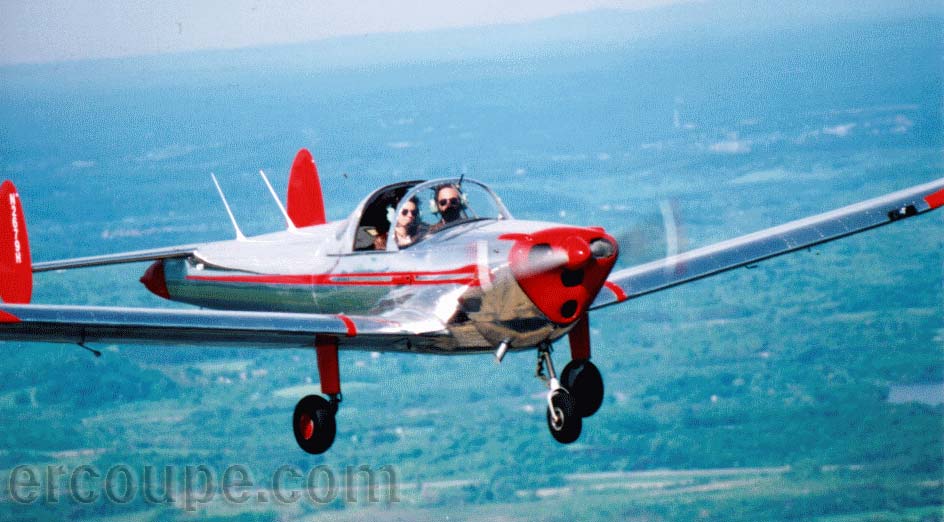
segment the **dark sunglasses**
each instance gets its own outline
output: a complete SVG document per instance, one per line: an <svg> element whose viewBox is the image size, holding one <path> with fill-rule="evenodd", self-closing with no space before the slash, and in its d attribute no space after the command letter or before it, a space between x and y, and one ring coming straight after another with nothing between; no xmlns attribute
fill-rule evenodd
<svg viewBox="0 0 944 522"><path fill-rule="evenodd" d="M414 216L418 215L418 214L417 210L411 210L405 208L401 210L401 215L404 216L410 215Z"/></svg>
<svg viewBox="0 0 944 522"><path fill-rule="evenodd" d="M454 197L453 198L445 199L440 199L438 202L439 206L444 207L448 205L449 204L458 206L460 202L458 198Z"/></svg>

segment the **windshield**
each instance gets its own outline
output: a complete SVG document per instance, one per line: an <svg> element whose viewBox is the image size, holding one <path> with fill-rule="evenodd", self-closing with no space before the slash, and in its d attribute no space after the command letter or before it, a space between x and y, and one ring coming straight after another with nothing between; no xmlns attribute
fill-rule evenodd
<svg viewBox="0 0 944 522"><path fill-rule="evenodd" d="M403 197L397 207L394 220L395 225L390 232L389 243L401 248L405 248L445 229L474 221L492 219L511 219L511 216L500 200L486 185L471 179L454 178L429 181L416 186Z"/></svg>

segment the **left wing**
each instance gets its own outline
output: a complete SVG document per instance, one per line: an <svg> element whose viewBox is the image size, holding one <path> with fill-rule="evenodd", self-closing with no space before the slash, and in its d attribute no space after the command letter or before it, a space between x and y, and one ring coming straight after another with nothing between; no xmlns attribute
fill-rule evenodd
<svg viewBox="0 0 944 522"><path fill-rule="evenodd" d="M680 254L611 273L605 284L608 291L601 291L590 308L590 311L784 254L844 237L924 213L944 205L944 177L934 181L815 216L799 220Z"/></svg>
<svg viewBox="0 0 944 522"><path fill-rule="evenodd" d="M19 195L11 181L5 181L0 186L0 341L28 341L79 344L92 343L162 343L213 346L221 345L272 348L313 347L318 336L329 336L337 340L339 347L354 349L417 351L447 348L454 344L453 337L439 320L403 310L377 316L356 316L319 314L177 309L161 308L157 309L55 305L30 305L33 272L184 257L194 254L197 244L31 264L25 219Z"/></svg>
<svg viewBox="0 0 944 522"><path fill-rule="evenodd" d="M167 344L269 348L312 348L317 336L333 336L341 348L383 351L422 351L448 342L452 336L436 319L404 317L396 318L320 314L171 309L8 304L0 303L0 341L18 341L78 344L95 343Z"/></svg>

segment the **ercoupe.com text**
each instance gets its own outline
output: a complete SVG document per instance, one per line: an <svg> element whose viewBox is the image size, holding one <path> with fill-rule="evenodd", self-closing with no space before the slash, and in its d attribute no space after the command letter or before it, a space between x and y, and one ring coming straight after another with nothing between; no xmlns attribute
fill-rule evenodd
<svg viewBox="0 0 944 522"><path fill-rule="evenodd" d="M160 467L148 465L138 468L121 464L104 469L87 464L74 467L62 465L35 466L23 464L12 469L6 482L5 501L21 504L52 504L62 502L89 504L104 502L121 504L138 503L175 505L187 511L195 511L201 506L216 502L235 504L293 504L299 502L309 502L313 504L348 503L390 503L399 501L399 484L396 469L391 465L375 467L364 465L336 469L322 464L305 470L293 465L283 465L267 476L265 480L257 480L246 466L235 464L221 470L205 465L165 466Z"/></svg>

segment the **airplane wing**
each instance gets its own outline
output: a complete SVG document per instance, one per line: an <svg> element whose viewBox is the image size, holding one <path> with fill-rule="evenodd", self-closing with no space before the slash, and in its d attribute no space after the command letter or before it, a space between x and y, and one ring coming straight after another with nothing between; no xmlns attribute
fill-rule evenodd
<svg viewBox="0 0 944 522"><path fill-rule="evenodd" d="M312 348L317 335L336 337L340 348L385 351L419 351L448 342L450 335L443 325L435 319L416 317L389 318L322 314L169 309L12 304L0 303L0 341L48 342L74 344L97 343L164 344L269 348Z"/></svg>
<svg viewBox="0 0 944 522"><path fill-rule="evenodd" d="M33 273L38 272L99 266L114 264L140 262L182 257L187 257L195 252L197 245L185 245L135 251L112 254L33 263L32 268Z"/></svg>
<svg viewBox="0 0 944 522"><path fill-rule="evenodd" d="M601 291L589 309L594 310L770 258L844 237L927 212L944 205L944 177L934 181L818 215L799 220L683 253L611 273L605 285L608 290Z"/></svg>

